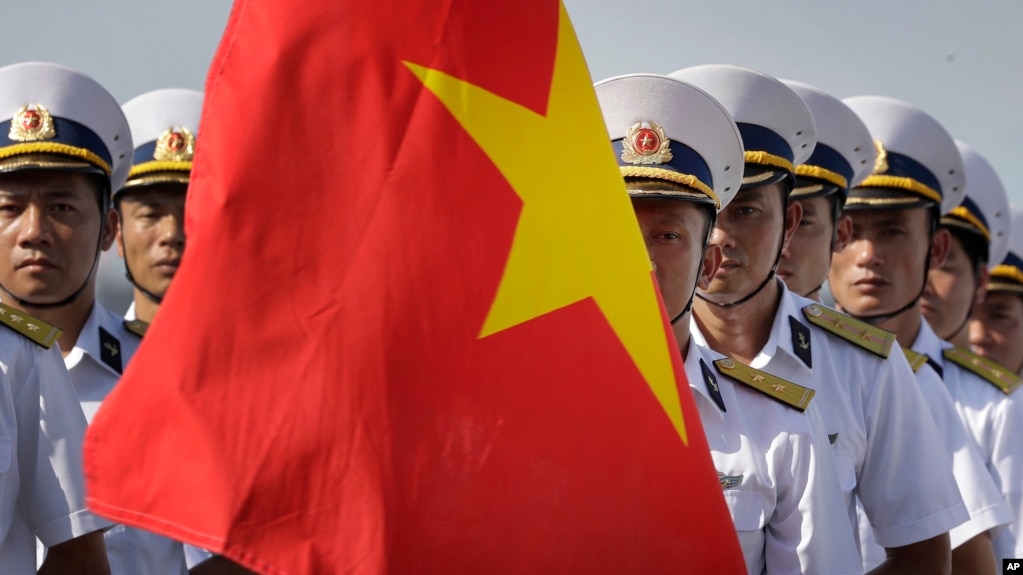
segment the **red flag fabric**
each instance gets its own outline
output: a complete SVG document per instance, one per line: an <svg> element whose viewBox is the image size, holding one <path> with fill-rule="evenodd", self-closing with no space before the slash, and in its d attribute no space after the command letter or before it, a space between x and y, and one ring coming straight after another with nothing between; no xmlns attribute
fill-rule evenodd
<svg viewBox="0 0 1023 575"><path fill-rule="evenodd" d="M670 330L663 317L649 263L607 139L581 52L563 6L555 0L412 2L405 0L238 0L211 69L187 212L188 250L172 289L118 388L109 396L90 429L85 446L90 505L104 516L211 549L261 573L742 573L743 563Z"/></svg>

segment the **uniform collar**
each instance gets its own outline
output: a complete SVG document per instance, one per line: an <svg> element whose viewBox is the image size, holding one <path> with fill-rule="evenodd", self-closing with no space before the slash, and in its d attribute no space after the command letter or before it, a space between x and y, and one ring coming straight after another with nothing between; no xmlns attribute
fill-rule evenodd
<svg viewBox="0 0 1023 575"><path fill-rule="evenodd" d="M124 317L128 321L137 319L136 310L136 306L133 300L129 307L126 311Z"/></svg>
<svg viewBox="0 0 1023 575"><path fill-rule="evenodd" d="M913 351L926 355L930 363L936 364L939 368L943 369L944 365L943 354L944 350L953 347L951 344L940 339L929 325L926 320L921 319L921 325L917 336L910 348Z"/></svg>
<svg viewBox="0 0 1023 575"><path fill-rule="evenodd" d="M65 365L69 370L80 362L84 356L88 356L97 364L119 377L128 360L124 357L126 350L122 342L119 338L124 332L121 318L105 309L98 301L94 301L92 309L72 349L65 358Z"/></svg>
<svg viewBox="0 0 1023 575"><path fill-rule="evenodd" d="M691 339L687 356L684 363L684 368L690 387L694 394L701 396L710 404L715 406L714 411L720 419L725 415L723 409L728 410L721 395L720 381L721 377L713 365L714 361L725 358L725 356L711 350L703 345L699 344ZM708 372L712 375L708 378Z"/></svg>
<svg viewBox="0 0 1023 575"><path fill-rule="evenodd" d="M754 359L750 365L758 369L764 369L771 360L780 352L786 354L800 363L804 363L797 355L792 345L793 337L792 325L790 318L794 318L799 322L801 306L798 300L803 298L790 291L781 279L776 279L780 289L780 299L771 329L771 333L768 341ZM806 306L814 302L807 300Z"/></svg>
<svg viewBox="0 0 1023 575"><path fill-rule="evenodd" d="M800 309L799 305L803 299L807 304L816 303L805 299L790 291L780 278L776 278L780 289L780 299L771 328L771 332L768 340L757 355L749 365L757 369L766 369L767 364L780 352L789 357L800 365L806 367L804 362L797 356L792 348L793 335L789 318L798 318ZM691 340L704 348L708 347L706 340L693 316L691 323Z"/></svg>

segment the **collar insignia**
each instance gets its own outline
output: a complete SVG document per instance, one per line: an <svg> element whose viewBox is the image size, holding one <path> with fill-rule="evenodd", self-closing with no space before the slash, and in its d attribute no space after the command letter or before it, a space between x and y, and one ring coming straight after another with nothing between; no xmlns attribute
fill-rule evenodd
<svg viewBox="0 0 1023 575"><path fill-rule="evenodd" d="M792 339L792 351L807 367L812 369L811 334L810 328L790 315L789 320ZM818 309L817 315L818 317L822 314Z"/></svg>
<svg viewBox="0 0 1023 575"><path fill-rule="evenodd" d="M723 413L727 411L721 394L719 385L714 374L703 360L701 358L700 363L701 369L708 392L715 403L721 410Z"/></svg>
<svg viewBox="0 0 1023 575"><path fill-rule="evenodd" d="M113 370L118 374L122 373L123 366L120 351L120 343L118 339L105 329L103 327L99 327L101 361Z"/></svg>

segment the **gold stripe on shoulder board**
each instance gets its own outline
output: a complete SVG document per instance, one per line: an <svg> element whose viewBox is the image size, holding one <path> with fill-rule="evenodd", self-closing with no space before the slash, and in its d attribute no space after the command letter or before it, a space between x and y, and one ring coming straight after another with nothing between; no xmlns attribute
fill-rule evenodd
<svg viewBox="0 0 1023 575"><path fill-rule="evenodd" d="M62 333L60 329L5 304L0 303L0 323L12 329L45 349L49 349Z"/></svg>
<svg viewBox="0 0 1023 575"><path fill-rule="evenodd" d="M803 308L803 312L808 321L830 333L883 358L887 358L896 339L895 334L819 304L812 304Z"/></svg>
<svg viewBox="0 0 1023 575"><path fill-rule="evenodd" d="M723 374L747 387L754 389L782 403L801 411L806 409L814 395L816 391L801 386L731 359L725 358L714 362L715 367Z"/></svg>
<svg viewBox="0 0 1023 575"><path fill-rule="evenodd" d="M995 362L960 347L953 347L944 351L943 356L950 361L979 376L997 387L1005 394L1009 394L1019 388L1022 382L1019 376Z"/></svg>
<svg viewBox="0 0 1023 575"><path fill-rule="evenodd" d="M138 319L126 320L123 323L124 327L130 332L141 338L144 336L149 327L149 323Z"/></svg>
<svg viewBox="0 0 1023 575"><path fill-rule="evenodd" d="M902 347L902 350L914 373L918 372L923 366L927 364L927 356L916 352L906 347Z"/></svg>

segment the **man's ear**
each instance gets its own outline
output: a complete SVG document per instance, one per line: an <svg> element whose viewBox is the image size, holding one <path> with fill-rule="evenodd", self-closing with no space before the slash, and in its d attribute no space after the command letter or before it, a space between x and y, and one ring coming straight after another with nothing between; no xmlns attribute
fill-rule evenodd
<svg viewBox="0 0 1023 575"><path fill-rule="evenodd" d="M785 229L784 234L783 249L788 247L790 241L798 227L802 217L803 211L802 205L799 201L789 200L785 213Z"/></svg>
<svg viewBox="0 0 1023 575"><path fill-rule="evenodd" d="M833 252L841 252L850 242L852 235L852 223L850 215L842 213L837 220L833 244Z"/></svg>
<svg viewBox="0 0 1023 575"><path fill-rule="evenodd" d="M986 298L987 288L990 278L990 272L987 265L985 264L980 266L980 269L977 275L977 281L978 283L974 301L974 306L977 306L983 303L984 299Z"/></svg>
<svg viewBox="0 0 1023 575"><path fill-rule="evenodd" d="M705 251L702 263L700 276L698 280L697 287L702 290L706 290L710 288L710 283L718 270L723 260L723 254L720 247L716 244L709 244Z"/></svg>
<svg viewBox="0 0 1023 575"><path fill-rule="evenodd" d="M943 265L949 253L951 241L951 234L947 229L940 227L933 234L930 247L930 259L929 263L930 269L938 269Z"/></svg>
<svg viewBox="0 0 1023 575"><path fill-rule="evenodd" d="M118 234L119 218L117 212L113 209L109 209L106 215L104 223L104 229L102 245L102 251L107 251L111 246Z"/></svg>

